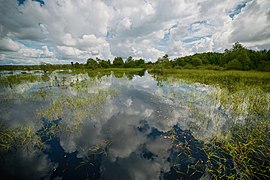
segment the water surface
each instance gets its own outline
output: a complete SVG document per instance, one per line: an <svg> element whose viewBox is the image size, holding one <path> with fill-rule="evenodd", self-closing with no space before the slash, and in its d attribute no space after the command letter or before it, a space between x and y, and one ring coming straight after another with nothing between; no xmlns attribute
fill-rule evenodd
<svg viewBox="0 0 270 180"><path fill-rule="evenodd" d="M201 84L182 81L174 82L169 80L165 82L158 81L151 75L146 72L142 75L126 76L116 78L114 74L98 77L91 77L87 74L68 74L53 72L44 80L42 73L36 73L38 80L21 82L16 84L2 85L0 95L0 117L2 132L7 129L20 132L23 127L31 129L29 137L20 144L19 142L5 143L11 146L8 150L1 149L1 172L3 177L26 179L126 179L165 179L190 178L195 179L204 176L207 180L208 176L204 171L207 157L202 147L215 135L228 129L231 121L230 114L222 109L219 102L213 95L219 92L218 88ZM0 76L11 76L11 73L5 73ZM183 148L189 146L189 151ZM230 161L227 166L231 166Z"/></svg>

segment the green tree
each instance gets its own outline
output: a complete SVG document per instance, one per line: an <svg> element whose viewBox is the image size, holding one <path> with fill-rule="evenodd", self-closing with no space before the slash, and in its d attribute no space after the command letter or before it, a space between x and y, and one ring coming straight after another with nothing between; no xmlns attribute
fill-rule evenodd
<svg viewBox="0 0 270 180"><path fill-rule="evenodd" d="M135 67L135 63L132 57L130 55L125 62L124 67L126 68L130 68Z"/></svg>
<svg viewBox="0 0 270 180"><path fill-rule="evenodd" d="M260 65L258 66L258 70L263 71L270 71L270 61L262 61Z"/></svg>
<svg viewBox="0 0 270 180"><path fill-rule="evenodd" d="M97 61L93 60L95 59L90 58L88 59L86 64L87 68L94 69L98 68L99 65L98 65Z"/></svg>
<svg viewBox="0 0 270 180"><path fill-rule="evenodd" d="M233 46L233 48L229 51L225 53L226 58L225 59L226 67L232 69L244 70L248 70L252 69L254 65L253 64L248 55L248 50L238 42L236 42ZM239 63L241 64L239 67ZM234 62L231 62L232 61Z"/></svg>
<svg viewBox="0 0 270 180"><path fill-rule="evenodd" d="M157 63L156 63L158 68L172 68L172 64L170 60L169 61L169 57L168 54L165 54L164 56L160 58L161 57L158 58Z"/></svg>
<svg viewBox="0 0 270 180"><path fill-rule="evenodd" d="M241 49L243 50L239 50L238 54L239 53L237 57L239 61L242 65L242 70L249 70L253 68L253 65L247 53L247 50L245 49Z"/></svg>
<svg viewBox="0 0 270 180"><path fill-rule="evenodd" d="M99 62L99 66L102 68L109 68L110 66L110 65L109 61L102 60Z"/></svg>
<svg viewBox="0 0 270 180"><path fill-rule="evenodd" d="M232 51L236 51L240 50L245 49L244 46L237 41L237 43L236 41L234 45L233 46Z"/></svg>
<svg viewBox="0 0 270 180"><path fill-rule="evenodd" d="M181 57L182 58L178 58L174 59L174 61L173 66L176 67L181 66L179 67L183 67L187 64L186 63L185 59Z"/></svg>
<svg viewBox="0 0 270 180"><path fill-rule="evenodd" d="M142 59L138 59L140 60L135 60L135 63L136 67L144 67L145 65L145 61Z"/></svg>
<svg viewBox="0 0 270 180"><path fill-rule="evenodd" d="M226 65L227 69L242 70L242 65L239 61L238 59L235 59L231 61Z"/></svg>
<svg viewBox="0 0 270 180"><path fill-rule="evenodd" d="M115 57L113 63L114 67L123 67L124 63L122 57Z"/></svg>
<svg viewBox="0 0 270 180"><path fill-rule="evenodd" d="M79 68L80 66L80 65L77 61L74 65L75 68Z"/></svg>
<svg viewBox="0 0 270 180"><path fill-rule="evenodd" d="M195 57L193 58L192 58L191 62L193 66L198 66L202 65L202 60L200 58L196 57Z"/></svg>

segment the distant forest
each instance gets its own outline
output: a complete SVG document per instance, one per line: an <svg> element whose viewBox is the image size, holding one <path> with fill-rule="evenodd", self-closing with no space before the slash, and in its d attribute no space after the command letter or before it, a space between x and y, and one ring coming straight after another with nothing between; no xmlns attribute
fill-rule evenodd
<svg viewBox="0 0 270 180"><path fill-rule="evenodd" d="M124 61L122 57L115 57L113 61L107 60L102 60L98 58L95 59L91 58L88 59L85 66L92 69L101 68L109 68L113 67L124 68L139 68L137 67L146 68L167 69L171 68L184 69L193 69L197 68L208 69L214 69L218 70L222 69L235 70L241 70L246 71L251 70L266 71L270 71L270 50L265 50L259 51L251 50L246 48L237 41L230 50L226 49L223 53L211 52L196 54L189 56L181 57L171 60L167 54L159 58L155 63L149 62L145 63L145 60L141 59L134 59L130 56ZM78 64L74 66L80 66Z"/></svg>
<svg viewBox="0 0 270 180"><path fill-rule="evenodd" d="M172 68L179 69L199 69L230 70L240 70L247 71L251 70L264 71L270 71L270 50L265 50L257 51L248 49L242 45L238 42L236 42L231 49L225 49L224 53L213 52L209 52L191 55L192 56L179 57L171 60L167 54L157 59L156 63L150 62L146 63L144 59L135 59L130 56L125 60L121 57L115 57L113 61L109 60L103 60L98 58L98 57L94 59L92 58L87 59L86 64L79 64L78 62L69 64L61 65L53 65L44 63L38 66L40 70L41 69L76 68L92 69L105 68L143 68L164 69L168 69ZM18 69L24 67L24 69L36 69L37 66L1 66L0 69Z"/></svg>

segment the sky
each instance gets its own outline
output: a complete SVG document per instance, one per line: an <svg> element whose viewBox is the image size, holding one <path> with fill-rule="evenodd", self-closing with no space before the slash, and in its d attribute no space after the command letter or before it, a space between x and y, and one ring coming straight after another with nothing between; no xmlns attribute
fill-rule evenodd
<svg viewBox="0 0 270 180"><path fill-rule="evenodd" d="M168 54L171 59L193 54L212 51L217 52L222 52L226 49L230 49L235 42L239 42L248 48L257 50L270 49L270 0L264 0L75 0L0 0L0 65L14 64L39 64L43 62L54 64L59 63L66 64L72 62L85 63L88 58L112 59L117 56L139 58L154 62L164 54Z"/></svg>

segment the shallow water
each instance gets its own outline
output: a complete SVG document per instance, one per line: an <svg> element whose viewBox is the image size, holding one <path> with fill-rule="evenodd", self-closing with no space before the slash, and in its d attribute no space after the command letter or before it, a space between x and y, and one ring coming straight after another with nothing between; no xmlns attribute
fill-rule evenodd
<svg viewBox="0 0 270 180"><path fill-rule="evenodd" d="M143 76L134 75L132 79L127 77L117 78L113 75L92 78L85 74L61 74L53 72L47 81L26 82L9 86L1 86L0 101L0 107L2 130L11 129L15 131L20 127L30 127L33 132L33 139L26 149L23 145L14 145L7 151L1 150L1 172L6 172L0 176L12 178L27 179L56 179L60 178L69 179L166 179L188 178L195 179L200 177L209 178L204 172L207 157L202 147L211 137L228 129L231 119L228 113L220 107L218 100L213 97L213 93L218 93L220 89L205 85L188 83L184 81L174 82L169 80L165 82L159 82L151 75L146 72ZM182 147L188 145L190 150L186 152ZM37 147L38 142L42 144L42 148ZM230 161L227 166L231 166Z"/></svg>

